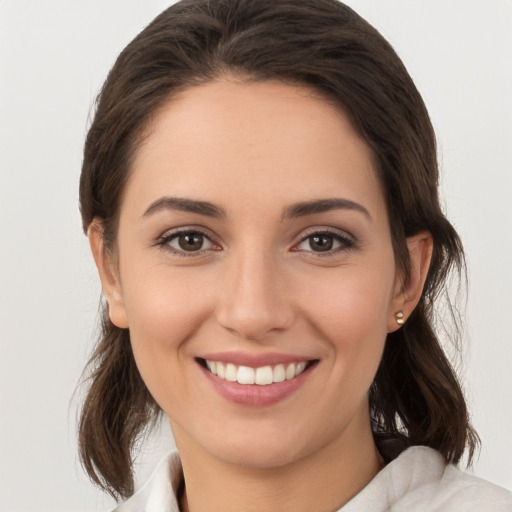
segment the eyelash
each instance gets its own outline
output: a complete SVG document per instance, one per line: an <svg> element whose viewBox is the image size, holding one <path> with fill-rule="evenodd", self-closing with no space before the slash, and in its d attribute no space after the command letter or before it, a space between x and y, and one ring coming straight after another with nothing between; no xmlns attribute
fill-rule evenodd
<svg viewBox="0 0 512 512"><path fill-rule="evenodd" d="M347 251L355 246L355 242L352 238L337 231L328 229L322 229L320 230L313 230L307 233L291 250L294 252L301 252L310 253L317 257L327 257L332 256L340 252ZM183 235L189 235L203 237L203 245L205 240L209 241L214 250L219 250L209 235L200 230L194 229L181 229L163 235L157 240L156 245L176 256L181 257L196 257L203 254L207 251L212 249L211 247L195 251L177 250L170 245L171 242ZM309 239L312 240L315 236L319 237L323 236L332 237L334 241L339 243L340 247L323 251L304 250L296 248Z"/></svg>
<svg viewBox="0 0 512 512"><path fill-rule="evenodd" d="M192 257L202 255L206 251L211 250L211 248L203 249L196 251L176 250L170 244L173 240L178 239L180 236L185 235L199 236L203 238L203 245L205 240L208 240L214 248L216 245L207 234L197 229L181 229L176 231L166 233L158 239L156 245L176 256L181 257ZM217 248L212 250L218 250Z"/></svg>
<svg viewBox="0 0 512 512"><path fill-rule="evenodd" d="M295 248L308 240L312 240L316 235L317 237L324 236L331 237L340 244L340 247L323 251L305 251L317 257L328 257L354 248L356 244L353 238L345 234L342 234L336 230L326 229L322 229L320 230L316 229L309 232L301 238L300 242L294 246L293 250L297 252L302 251L301 249Z"/></svg>

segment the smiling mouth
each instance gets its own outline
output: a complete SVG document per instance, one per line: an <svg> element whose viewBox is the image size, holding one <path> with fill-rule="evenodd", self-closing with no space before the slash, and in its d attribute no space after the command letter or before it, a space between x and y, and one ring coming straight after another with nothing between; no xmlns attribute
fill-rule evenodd
<svg viewBox="0 0 512 512"><path fill-rule="evenodd" d="M304 361L273 365L268 365L255 368L199 358L198 362L212 374L223 380L230 382L236 382L243 385L248 385L267 386L273 384L291 380L297 377L313 365L319 360Z"/></svg>

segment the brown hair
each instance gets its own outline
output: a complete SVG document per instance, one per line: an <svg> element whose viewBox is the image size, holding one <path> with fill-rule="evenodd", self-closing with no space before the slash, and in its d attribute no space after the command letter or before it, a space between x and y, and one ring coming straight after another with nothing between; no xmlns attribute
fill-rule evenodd
<svg viewBox="0 0 512 512"><path fill-rule="evenodd" d="M313 87L341 106L376 156L390 219L391 235L397 264L407 277L410 262L405 238L426 229L434 238L433 256L422 297L404 327L388 336L382 361L369 394L374 433L401 440L402 445L427 445L439 451L447 461L457 463L468 446L470 459L479 440L469 423L467 409L460 385L433 329L435 304L451 269L464 270L464 255L459 237L440 209L438 194L438 172L435 137L425 105L399 57L380 34L352 10L336 0L183 0L163 12L124 49L110 72L98 98L96 114L86 140L80 187L80 202L84 231L96 217L102 222L104 241L107 251L115 246L120 204L129 173L131 160L154 113L178 91L229 73L246 81L271 79ZM135 443L161 411L141 380L131 349L129 331L112 325L104 304L101 338L90 360L92 371L79 425L80 456L92 480L114 496L128 497L133 491L132 454Z"/></svg>

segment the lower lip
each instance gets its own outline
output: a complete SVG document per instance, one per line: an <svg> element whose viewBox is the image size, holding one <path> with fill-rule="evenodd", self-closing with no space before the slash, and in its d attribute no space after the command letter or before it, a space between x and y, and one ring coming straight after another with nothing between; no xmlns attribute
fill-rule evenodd
<svg viewBox="0 0 512 512"><path fill-rule="evenodd" d="M283 400L293 394L305 381L309 376L313 368L317 364L310 364L301 374L292 379L277 383L266 385L246 385L235 382L228 381L220 378L201 366L200 367L203 373L219 394L229 401L236 404L255 407L263 407L275 404Z"/></svg>

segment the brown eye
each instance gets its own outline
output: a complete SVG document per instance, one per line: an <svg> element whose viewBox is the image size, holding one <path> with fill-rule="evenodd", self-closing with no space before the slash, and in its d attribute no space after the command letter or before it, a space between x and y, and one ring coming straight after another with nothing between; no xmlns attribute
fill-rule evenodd
<svg viewBox="0 0 512 512"><path fill-rule="evenodd" d="M198 252L206 249L210 249L213 245L209 238L200 232L191 231L189 232L184 232L178 233L166 239L166 243L173 251L182 253L187 252Z"/></svg>
<svg viewBox="0 0 512 512"><path fill-rule="evenodd" d="M343 250L348 249L354 246L354 241L350 238L341 234L328 232L317 232L304 237L294 250L317 253L336 253Z"/></svg>
<svg viewBox="0 0 512 512"><path fill-rule="evenodd" d="M179 236L178 241L180 248L186 251L196 251L201 249L203 245L203 236L198 234L192 233L186 233L188 234L183 234Z"/></svg>
<svg viewBox="0 0 512 512"><path fill-rule="evenodd" d="M322 234L320 235L314 235L309 238L309 244L312 250L316 252L323 252L331 250L333 248L334 242L333 236L329 235Z"/></svg>

